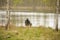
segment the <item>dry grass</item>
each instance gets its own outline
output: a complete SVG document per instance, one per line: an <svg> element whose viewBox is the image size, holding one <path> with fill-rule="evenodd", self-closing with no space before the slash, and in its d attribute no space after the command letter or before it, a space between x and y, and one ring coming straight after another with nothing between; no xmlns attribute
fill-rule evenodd
<svg viewBox="0 0 60 40"><path fill-rule="evenodd" d="M0 40L60 40L60 31L56 32L56 31L50 28L41 27L37 28L32 27L28 28L30 27L23 28L25 27L19 27L21 28L17 27L16 29L11 29L13 30L9 29L11 30L5 30L0 28Z"/></svg>

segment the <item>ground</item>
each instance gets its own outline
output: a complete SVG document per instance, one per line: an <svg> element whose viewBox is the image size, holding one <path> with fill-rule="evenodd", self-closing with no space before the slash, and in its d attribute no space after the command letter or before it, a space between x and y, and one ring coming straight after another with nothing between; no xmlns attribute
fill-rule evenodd
<svg viewBox="0 0 60 40"><path fill-rule="evenodd" d="M7 30L3 29L5 28L0 28L0 40L60 40L60 29L58 32L53 29L49 28L41 27L36 28L38 27L29 27L31 28L25 27L26 28L22 27L16 27L18 28Z"/></svg>

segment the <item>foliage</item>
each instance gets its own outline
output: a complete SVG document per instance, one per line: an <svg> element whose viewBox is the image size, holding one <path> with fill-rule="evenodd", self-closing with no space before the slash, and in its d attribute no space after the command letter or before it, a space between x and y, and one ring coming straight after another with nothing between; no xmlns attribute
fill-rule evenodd
<svg viewBox="0 0 60 40"><path fill-rule="evenodd" d="M7 2L7 0L0 0L0 7L5 6L6 6Z"/></svg>
<svg viewBox="0 0 60 40"><path fill-rule="evenodd" d="M18 10L25 11L26 10L31 11L35 9L37 9L34 11L41 12L48 12L46 13L50 12L54 12L55 14L56 10L56 4L57 0L9 0L10 4L11 11L12 10ZM6 0L0 0L0 7L1 7L4 6L2 7L6 6L7 2ZM21 7L22 6L24 7ZM33 8L32 9L32 7L33 7ZM34 8L35 7L37 8ZM40 7L40 8L39 9L39 7ZM44 7L46 8L43 8ZM4 9L4 8L3 7L3 9Z"/></svg>
<svg viewBox="0 0 60 40"><path fill-rule="evenodd" d="M23 0L14 0L12 1L14 6L19 5L17 4L22 4L23 2Z"/></svg>
<svg viewBox="0 0 60 40"><path fill-rule="evenodd" d="M0 39L3 40L6 38L6 40L60 40L60 31L57 32L50 28L41 27L39 28L31 28L25 27L27 28L17 28L16 30L12 30L4 31L0 30ZM5 35L5 36L4 37L4 35Z"/></svg>
<svg viewBox="0 0 60 40"><path fill-rule="evenodd" d="M28 6L29 5L35 5L33 4L37 5L39 6L39 5L43 6L42 5L50 6L48 5L52 6L56 6L56 0L24 0L26 1L22 0L13 0L12 3L13 1L13 5L17 5L20 4L18 5L25 4ZM32 4L30 3L34 3Z"/></svg>

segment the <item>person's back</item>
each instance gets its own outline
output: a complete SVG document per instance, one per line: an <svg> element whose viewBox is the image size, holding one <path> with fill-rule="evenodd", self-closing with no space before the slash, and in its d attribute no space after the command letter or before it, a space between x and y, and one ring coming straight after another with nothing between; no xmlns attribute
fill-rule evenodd
<svg viewBox="0 0 60 40"><path fill-rule="evenodd" d="M30 25L30 23L29 19L27 19L26 18L25 23L26 26Z"/></svg>

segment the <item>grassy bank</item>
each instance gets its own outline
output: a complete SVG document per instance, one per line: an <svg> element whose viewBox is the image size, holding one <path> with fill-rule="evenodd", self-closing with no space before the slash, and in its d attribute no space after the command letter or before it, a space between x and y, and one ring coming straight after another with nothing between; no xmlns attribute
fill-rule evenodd
<svg viewBox="0 0 60 40"><path fill-rule="evenodd" d="M18 28L10 30L5 30L0 28L0 40L60 40L60 31L56 32L56 31L50 28L41 27L37 28L31 28L25 27L27 28Z"/></svg>

